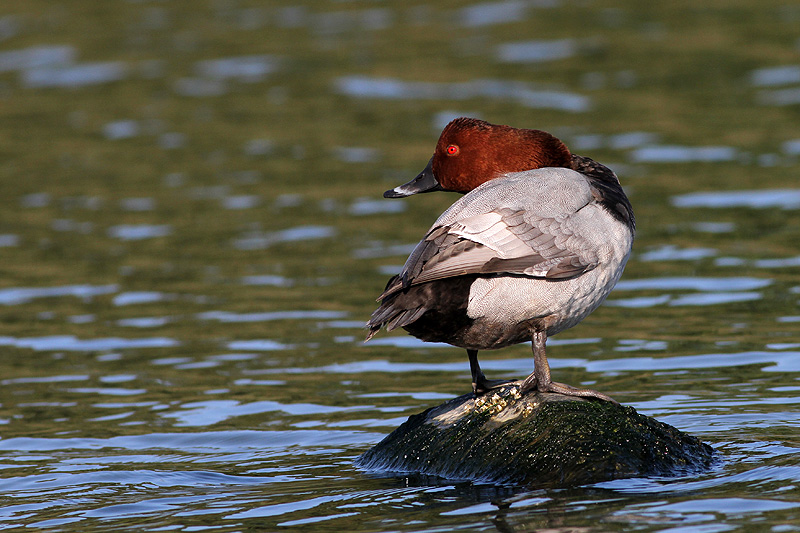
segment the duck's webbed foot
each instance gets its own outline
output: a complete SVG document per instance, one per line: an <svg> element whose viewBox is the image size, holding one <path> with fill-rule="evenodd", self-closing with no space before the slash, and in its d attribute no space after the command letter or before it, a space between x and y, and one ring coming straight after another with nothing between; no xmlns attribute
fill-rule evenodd
<svg viewBox="0 0 800 533"><path fill-rule="evenodd" d="M551 380L550 369L545 353L546 333L542 331L534 331L532 346L534 358L534 372L520 383L520 393L524 393L533 390L541 392L546 392L557 393L569 396L574 396L588 398L593 398L618 404L614 399L607 395L591 389L583 388L577 388Z"/></svg>
<svg viewBox="0 0 800 533"><path fill-rule="evenodd" d="M467 350L469 358L472 377L472 385L474 394L477 396L512 382L508 380L491 380L487 379L481 370L477 358L478 350Z"/></svg>
<svg viewBox="0 0 800 533"><path fill-rule="evenodd" d="M481 374L477 381L473 381L472 385L473 387L473 391L476 396L483 394L491 390L499 388L506 384L513 383L513 380L491 380L487 379Z"/></svg>
<svg viewBox="0 0 800 533"><path fill-rule="evenodd" d="M525 393L534 390L540 392L548 392L561 394L569 396L574 396L588 398L593 398L618 404L618 402L606 394L587 388L578 388L565 384L548 380L546 383L542 383L536 378L535 372L520 384L520 393Z"/></svg>

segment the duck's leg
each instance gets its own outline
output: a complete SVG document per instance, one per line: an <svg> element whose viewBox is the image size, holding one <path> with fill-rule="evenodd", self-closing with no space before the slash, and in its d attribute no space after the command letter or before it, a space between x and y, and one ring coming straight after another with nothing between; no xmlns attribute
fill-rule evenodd
<svg viewBox="0 0 800 533"><path fill-rule="evenodd" d="M546 351L545 347L547 336L545 331L533 331L532 346L535 367L534 372L523 381L520 388L520 392L524 393L530 390L536 390L542 392L549 392L558 393L566 395L593 398L618 403L610 397L604 394L594 390L577 388L561 383L551 381L550 367L546 357Z"/></svg>
<svg viewBox="0 0 800 533"><path fill-rule="evenodd" d="M472 377L473 392L477 395L482 394L492 389L497 388L510 382L506 380L487 380L480 367L477 358L478 350L473 350L467 349Z"/></svg>

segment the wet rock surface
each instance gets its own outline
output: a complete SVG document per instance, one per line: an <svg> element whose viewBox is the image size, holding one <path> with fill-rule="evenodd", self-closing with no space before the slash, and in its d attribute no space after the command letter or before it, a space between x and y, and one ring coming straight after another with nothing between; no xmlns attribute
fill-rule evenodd
<svg viewBox="0 0 800 533"><path fill-rule="evenodd" d="M702 471L710 467L714 460L713 449L695 437L686 434L669 425L638 413L631 407L549 393L532 393L521 396L515 385L509 385L477 398L472 394L461 396L410 418L382 441L357 459L356 464L363 469L439 476L446 478L531 486L560 486L592 483L627 477L670 476Z"/></svg>

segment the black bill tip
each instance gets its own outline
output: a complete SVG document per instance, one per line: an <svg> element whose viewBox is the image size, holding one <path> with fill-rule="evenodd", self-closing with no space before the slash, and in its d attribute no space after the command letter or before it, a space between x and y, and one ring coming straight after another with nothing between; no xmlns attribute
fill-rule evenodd
<svg viewBox="0 0 800 533"><path fill-rule="evenodd" d="M434 175L432 169L433 158L431 158L424 170L413 179L407 183L386 191L383 196L386 198L400 198L410 196L414 194L444 190Z"/></svg>

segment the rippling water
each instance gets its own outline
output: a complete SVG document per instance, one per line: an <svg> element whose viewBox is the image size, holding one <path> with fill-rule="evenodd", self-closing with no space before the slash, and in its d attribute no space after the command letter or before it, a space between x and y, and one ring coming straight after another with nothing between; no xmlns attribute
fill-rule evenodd
<svg viewBox="0 0 800 533"><path fill-rule="evenodd" d="M800 522L800 238L797 22L800 10L788 3L734 2L726 7L582 3L504 0L456 5L311 1L301 5L236 2L10 2L0 7L0 194L0 431L0 528L56 530L618 531L799 531ZM352 460L412 415L470 390L468 364L462 350L393 333L361 343L375 298L437 214L455 199L447 194L383 201L381 192L413 177L426 163L442 125L459 114L556 132L576 151L616 168L637 212L638 236L626 274L605 305L580 325L552 340L549 356L557 380L593 387L713 445L721 459L710 472L686 477L629 479L562 489L519 488L358 470ZM482 354L482 366L492 378L520 378L531 371L530 347L524 345Z"/></svg>

